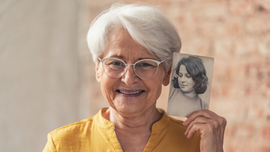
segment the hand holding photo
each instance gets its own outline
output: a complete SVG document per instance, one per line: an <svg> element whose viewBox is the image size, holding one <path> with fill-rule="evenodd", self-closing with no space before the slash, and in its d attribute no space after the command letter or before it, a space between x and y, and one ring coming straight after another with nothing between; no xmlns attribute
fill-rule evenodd
<svg viewBox="0 0 270 152"><path fill-rule="evenodd" d="M210 96L211 88L212 75L213 71L214 59L209 57L198 56L179 53L174 53L172 69L170 90L169 95L168 105L167 112L170 115L184 117L190 113L199 110L204 109L208 109L209 107Z"/></svg>

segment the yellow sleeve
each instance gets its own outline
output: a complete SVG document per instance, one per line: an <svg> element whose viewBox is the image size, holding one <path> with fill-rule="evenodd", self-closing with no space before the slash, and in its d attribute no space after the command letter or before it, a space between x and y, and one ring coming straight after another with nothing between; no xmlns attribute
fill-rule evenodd
<svg viewBox="0 0 270 152"><path fill-rule="evenodd" d="M55 149L55 145L52 138L51 133L50 132L47 136L47 142L42 152L57 152L56 147Z"/></svg>

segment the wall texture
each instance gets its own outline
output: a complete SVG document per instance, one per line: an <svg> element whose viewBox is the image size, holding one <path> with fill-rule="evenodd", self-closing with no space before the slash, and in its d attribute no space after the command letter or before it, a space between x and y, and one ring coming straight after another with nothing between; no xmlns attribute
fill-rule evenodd
<svg viewBox="0 0 270 152"><path fill-rule="evenodd" d="M78 44L78 14L79 7L78 2L70 0L44 1L29 0L25 1L9 0L1 0L0 3L0 98L0 152L37 152L42 150L46 143L46 136L48 132L66 124L79 120L80 84Z"/></svg>
<svg viewBox="0 0 270 152"><path fill-rule="evenodd" d="M270 152L270 66L270 0L142 0L161 9L171 20L177 28L183 44L181 51L183 53L193 54L214 57L215 61L210 105L210 109L220 115L224 116L228 122L225 134L225 151L232 152L246 151L253 152ZM89 19L90 23L97 14L112 4L116 0L98 0L89 2L88 11L90 12ZM99 85L95 83L94 72L91 81L95 84L91 87L90 96L93 102L91 108L93 112L106 105L106 104L99 90L95 89ZM164 87L157 106L166 109L169 87ZM134 2L131 0L126 0L125 3L129 3Z"/></svg>

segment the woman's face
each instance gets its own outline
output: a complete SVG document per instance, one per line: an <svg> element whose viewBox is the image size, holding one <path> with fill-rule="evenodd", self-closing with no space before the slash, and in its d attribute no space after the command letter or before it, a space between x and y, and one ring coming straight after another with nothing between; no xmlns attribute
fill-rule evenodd
<svg viewBox="0 0 270 152"><path fill-rule="evenodd" d="M162 85L168 85L169 83L170 72L166 73L162 64L160 64L157 74L153 78L145 80L141 79L135 74L133 70L133 66L129 65L126 72L122 77L118 78L112 78L107 76L104 72L102 66L100 62L96 68L96 75L97 81L101 84L101 88L103 95L107 101L110 106L122 115L129 116L133 116L140 115L147 111L156 110L155 104L161 93ZM127 63L132 64L139 60L144 59L155 59L147 50L136 43L126 31L120 28L111 33L108 39L108 45L106 50L100 59L109 58L113 57L121 59Z"/></svg>
<svg viewBox="0 0 270 152"><path fill-rule="evenodd" d="M184 65L180 65L179 73L178 76L179 74L178 78L179 86L183 93L189 93L194 91L195 93L194 85L195 87L195 82L193 80L191 76L187 71L185 66Z"/></svg>

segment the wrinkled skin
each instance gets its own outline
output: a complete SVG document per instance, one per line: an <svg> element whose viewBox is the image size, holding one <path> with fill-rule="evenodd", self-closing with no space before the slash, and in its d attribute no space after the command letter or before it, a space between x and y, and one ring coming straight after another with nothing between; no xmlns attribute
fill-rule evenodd
<svg viewBox="0 0 270 152"><path fill-rule="evenodd" d="M192 138L195 133L197 131L201 133L200 149L201 152L223 152L223 145L224 133L227 121L226 120L226 119L220 116L209 110L199 110L201 111L196 111L188 115L187 116L187 120L182 125L187 126L187 130L186 130L185 134L188 138Z"/></svg>

